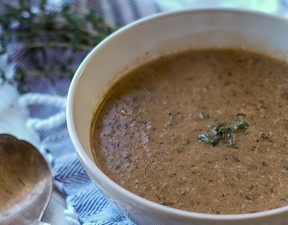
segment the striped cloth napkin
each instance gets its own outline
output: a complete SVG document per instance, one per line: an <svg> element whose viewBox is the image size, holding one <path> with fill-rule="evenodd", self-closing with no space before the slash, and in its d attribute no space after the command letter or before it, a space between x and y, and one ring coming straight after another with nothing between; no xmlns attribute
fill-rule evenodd
<svg viewBox="0 0 288 225"><path fill-rule="evenodd" d="M39 136L41 143L41 148L50 162L55 184L67 200L67 208L65 212L68 224L75 225L130 225L134 224L106 199L89 178L84 170L77 157L69 137L65 123L65 117L63 117L65 110L65 98L71 81L67 78L62 78L53 84L44 78L30 79L31 92L45 94L45 96L26 95L22 97L22 102L30 104L28 115L27 119L36 118L46 118L54 114L63 114L57 120L49 121L37 127L37 121L33 125ZM216 1L212 0L141 0L94 0L86 1L78 0L78 4L82 4L82 7L92 6L109 22L124 25L129 23L139 18L165 11L180 9L210 7L225 7L253 9L259 10L270 13L279 14L286 16L288 15L288 1L282 0L271 0L267 1L259 0L240 0L230 1L220 0ZM51 1L51 4L57 4L62 1ZM59 101L53 101L59 96ZM32 107L33 102L38 104ZM58 105L52 105L56 102ZM51 98L55 98L51 102Z"/></svg>

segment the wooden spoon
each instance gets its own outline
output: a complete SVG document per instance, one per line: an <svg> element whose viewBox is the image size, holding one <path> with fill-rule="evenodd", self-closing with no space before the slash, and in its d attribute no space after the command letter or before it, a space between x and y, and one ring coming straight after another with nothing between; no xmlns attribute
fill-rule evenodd
<svg viewBox="0 0 288 225"><path fill-rule="evenodd" d="M45 223L40 222L44 211L48 205L52 191L52 178L49 166L39 151L31 144L23 140L19 140L13 136L6 134L0 134L0 224L5 225L22 224L20 225L43 224Z"/></svg>

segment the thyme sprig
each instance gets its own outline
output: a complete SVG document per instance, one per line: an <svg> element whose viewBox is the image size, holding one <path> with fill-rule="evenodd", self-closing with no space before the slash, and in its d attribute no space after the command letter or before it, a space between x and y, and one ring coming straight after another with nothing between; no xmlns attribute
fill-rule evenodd
<svg viewBox="0 0 288 225"><path fill-rule="evenodd" d="M96 13L90 6L84 11L74 6L67 1L62 7L56 10L51 10L47 0L39 0L38 2L30 0L19 0L16 2L6 4L4 9L0 15L0 37L1 53L9 54L16 65L16 72L15 79L22 84L25 83L27 77L36 75L49 77L53 74L57 73L61 75L73 75L75 70L86 54L103 39L116 30L118 26L111 25L105 22L103 18ZM74 56L78 54L78 58Z"/></svg>
<svg viewBox="0 0 288 225"><path fill-rule="evenodd" d="M204 142L210 144L214 146L218 145L221 140L223 140L228 146L236 148L237 147L235 141L235 139L233 134L242 129L246 129L249 127L249 123L247 121L243 119L239 119L232 127L229 123L220 123L215 126L213 126L211 130L209 132L205 132L197 136L198 141Z"/></svg>

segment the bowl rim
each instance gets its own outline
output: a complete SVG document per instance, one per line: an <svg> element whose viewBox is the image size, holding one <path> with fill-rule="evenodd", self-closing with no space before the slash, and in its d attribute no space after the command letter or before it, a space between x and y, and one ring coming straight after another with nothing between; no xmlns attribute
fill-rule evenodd
<svg viewBox="0 0 288 225"><path fill-rule="evenodd" d="M288 27L288 19L277 15L250 9L240 9L224 7L219 7L215 8L209 7L204 8L184 9L159 13L142 18L128 24L120 28L102 41L89 52L80 64L73 77L67 94L66 111L66 120L68 132L69 135L76 152L84 168L90 172L92 172L106 185L112 187L114 192L120 194L136 204L150 209L151 210L160 212L164 215L176 215L184 218L211 221L238 221L261 218L262 219L267 217L279 215L288 212L288 205L281 207L253 213L231 214L215 214L195 212L165 206L139 196L127 190L115 182L102 172L95 164L86 152L81 144L76 132L73 109L74 107L74 102L75 90L85 68L89 63L95 54L112 40L116 38L124 32L145 23L150 23L154 21L165 17L176 16L181 14L194 13L227 13L246 14L252 16L264 17L268 19L277 20L287 24Z"/></svg>

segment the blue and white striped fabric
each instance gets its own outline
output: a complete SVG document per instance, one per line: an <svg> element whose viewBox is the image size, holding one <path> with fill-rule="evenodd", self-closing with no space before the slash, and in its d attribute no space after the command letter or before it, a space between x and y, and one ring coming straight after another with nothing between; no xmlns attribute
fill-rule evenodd
<svg viewBox="0 0 288 225"><path fill-rule="evenodd" d="M86 225L132 225L133 223L113 206L101 193L91 181L81 165L77 157L69 138L65 124L58 125L58 126L48 130L37 130L41 140L41 146L45 151L46 155L51 157L51 165L55 184L63 194L67 201L67 210L65 211L68 223L75 225L81 224ZM238 7L255 9L271 13L282 14L284 17L288 15L288 1L282 0L277 1L271 0L230 1L196 0L144 0L90 0L84 1L80 0L74 2L82 7L93 6L109 22L123 25L131 22L139 18L164 11L187 8L214 7ZM45 79L30 80L32 92L40 92L47 94L65 97L69 86L70 79L59 79L54 86ZM40 117L44 118L51 115L47 113L45 106L34 107L30 113L31 117ZM50 1L55 4L60 1Z"/></svg>

